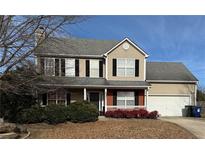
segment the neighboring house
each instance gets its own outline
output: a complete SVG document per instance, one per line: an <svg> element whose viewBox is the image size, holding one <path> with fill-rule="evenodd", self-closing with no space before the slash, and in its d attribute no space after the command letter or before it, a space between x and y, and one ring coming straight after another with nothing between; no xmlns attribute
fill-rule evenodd
<svg viewBox="0 0 205 154"><path fill-rule="evenodd" d="M87 100L96 104L100 112L116 109L124 109L145 108L149 111L156 110L163 116L182 116L182 110L186 105L195 104L196 102L197 79L193 75L182 63L168 62L147 62L148 54L144 51L136 44L127 38L119 42L113 41L106 41L82 39L64 39L50 38L41 45L35 52L37 68L45 74L45 80L38 83L42 86L50 87L51 91L41 96L42 105L55 104L64 104L66 105L78 101ZM58 89L53 92L52 89Z"/></svg>

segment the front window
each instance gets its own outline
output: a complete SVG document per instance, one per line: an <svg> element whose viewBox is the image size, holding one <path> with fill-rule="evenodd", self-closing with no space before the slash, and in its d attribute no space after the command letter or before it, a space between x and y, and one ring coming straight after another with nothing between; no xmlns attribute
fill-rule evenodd
<svg viewBox="0 0 205 154"><path fill-rule="evenodd" d="M75 76L75 59L65 59L65 75L68 76Z"/></svg>
<svg viewBox="0 0 205 154"><path fill-rule="evenodd" d="M117 59L117 76L124 76L126 77L131 76L135 76L135 60L133 59L123 59L119 58L121 59Z"/></svg>
<svg viewBox="0 0 205 154"><path fill-rule="evenodd" d="M45 58L45 75L50 76L54 76L55 74L55 66L54 68L55 63L55 59L53 58Z"/></svg>
<svg viewBox="0 0 205 154"><path fill-rule="evenodd" d="M90 77L99 77L99 60L90 60Z"/></svg>
<svg viewBox="0 0 205 154"><path fill-rule="evenodd" d="M54 104L65 105L66 99L66 92L63 90L58 90L57 92L55 91L49 92L48 95L48 103L49 105Z"/></svg>
<svg viewBox="0 0 205 154"><path fill-rule="evenodd" d="M123 92L117 92L117 106L126 108L128 106L135 106L134 92L127 92L121 91Z"/></svg>

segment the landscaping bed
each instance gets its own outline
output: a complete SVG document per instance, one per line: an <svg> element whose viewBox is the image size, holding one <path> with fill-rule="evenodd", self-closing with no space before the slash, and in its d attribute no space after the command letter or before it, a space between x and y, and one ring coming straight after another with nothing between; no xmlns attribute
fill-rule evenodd
<svg viewBox="0 0 205 154"><path fill-rule="evenodd" d="M34 124L27 124L25 125L31 133L29 138L46 139L48 138L53 139L189 139L196 138L195 136L183 128L175 124L159 120L145 119L120 119L104 118L106 119L94 122L82 123L73 123L69 122L55 125L49 125L44 123Z"/></svg>

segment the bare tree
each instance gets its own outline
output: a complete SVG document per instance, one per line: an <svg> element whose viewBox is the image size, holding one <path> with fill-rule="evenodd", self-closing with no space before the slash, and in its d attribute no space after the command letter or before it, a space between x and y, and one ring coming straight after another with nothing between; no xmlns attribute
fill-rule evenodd
<svg viewBox="0 0 205 154"><path fill-rule="evenodd" d="M9 92L18 93L19 91L19 87L27 85L30 87L36 79L40 78L37 73L30 73L35 71L33 63L33 54L36 49L50 37L61 35L65 35L65 27L71 24L76 24L76 23L84 21L87 17L77 16L8 16L0 16L0 90L9 93ZM15 71L15 73L18 73L18 78L12 78L13 81L6 81L9 76L13 70L15 70L17 66L21 66L25 69L28 65L30 72L22 71ZM25 72L26 74L27 77L25 77ZM30 77L27 76L30 75ZM14 90L17 89L17 91Z"/></svg>
<svg viewBox="0 0 205 154"><path fill-rule="evenodd" d="M0 75L1 73L0 79L10 70L20 63L24 63L27 62L30 57L33 53L35 49L49 37L52 35L57 34L66 25L70 24L74 24L80 21L82 21L83 17L77 16L0 16ZM36 36L36 31L40 30L39 29L44 31L45 36ZM40 37L40 39L38 38L36 37Z"/></svg>

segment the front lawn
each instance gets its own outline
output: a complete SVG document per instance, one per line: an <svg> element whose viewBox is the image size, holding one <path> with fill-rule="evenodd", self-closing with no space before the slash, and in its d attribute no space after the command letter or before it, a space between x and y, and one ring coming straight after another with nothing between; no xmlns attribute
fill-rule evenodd
<svg viewBox="0 0 205 154"><path fill-rule="evenodd" d="M138 119L106 119L95 122L83 123L73 123L69 122L61 124L55 125L49 125L44 123L34 124L27 124L28 129L31 133L29 138L46 139L48 138L53 139L115 139L119 138L124 139L138 138L157 139L179 139L196 138L195 136L183 128L175 124L159 120L143 119L142 120Z"/></svg>

